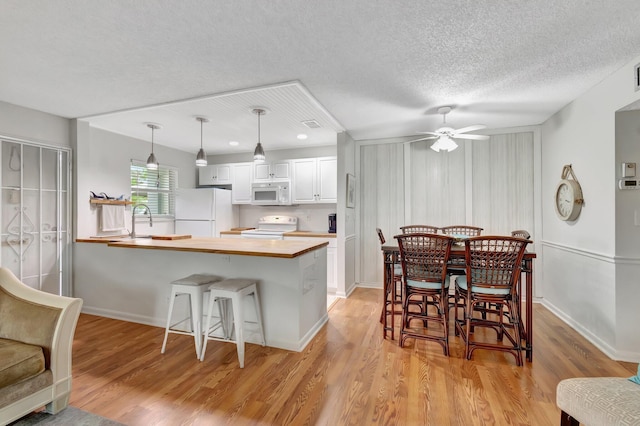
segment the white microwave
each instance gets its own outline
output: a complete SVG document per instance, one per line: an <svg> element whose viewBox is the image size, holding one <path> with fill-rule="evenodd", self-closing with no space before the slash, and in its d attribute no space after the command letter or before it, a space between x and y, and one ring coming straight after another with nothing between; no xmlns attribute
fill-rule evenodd
<svg viewBox="0 0 640 426"><path fill-rule="evenodd" d="M274 182L272 183L256 183L252 184L252 199L251 203L255 205L291 205L291 188L289 182Z"/></svg>

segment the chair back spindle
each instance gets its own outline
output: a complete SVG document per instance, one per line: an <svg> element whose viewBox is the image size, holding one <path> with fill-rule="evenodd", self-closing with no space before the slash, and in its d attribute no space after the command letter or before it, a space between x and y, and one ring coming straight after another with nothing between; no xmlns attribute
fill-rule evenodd
<svg viewBox="0 0 640 426"><path fill-rule="evenodd" d="M465 236L470 237L480 236L484 228L479 227L464 225L451 225L453 226L448 226L440 228L445 235L461 235Z"/></svg>
<svg viewBox="0 0 640 426"><path fill-rule="evenodd" d="M440 228L438 227L427 225L406 225L399 228L403 234L422 233L437 234Z"/></svg>

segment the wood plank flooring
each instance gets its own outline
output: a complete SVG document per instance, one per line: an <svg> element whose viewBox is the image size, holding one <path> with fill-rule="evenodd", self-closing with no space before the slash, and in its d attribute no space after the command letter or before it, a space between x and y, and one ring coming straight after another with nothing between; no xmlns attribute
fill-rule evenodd
<svg viewBox="0 0 640 426"><path fill-rule="evenodd" d="M170 335L165 355L159 354L165 329L81 314L73 346L73 389L70 402L75 407L130 425L369 425L373 424L408 425L558 425L560 413L555 404L555 387L561 379L579 376L611 376L628 377L635 374L636 364L614 362L539 304L534 305L534 361L518 368L512 355L490 351L476 350L471 361L464 360L464 345L459 337L450 336L451 357L445 357L438 343L409 340L404 348L400 348L397 341L383 340L380 322L381 289L357 289L349 298L337 300L329 312L330 320L303 352L299 353L248 344L244 370L238 367L235 344L209 341L204 363L196 359L193 341L189 336Z"/></svg>

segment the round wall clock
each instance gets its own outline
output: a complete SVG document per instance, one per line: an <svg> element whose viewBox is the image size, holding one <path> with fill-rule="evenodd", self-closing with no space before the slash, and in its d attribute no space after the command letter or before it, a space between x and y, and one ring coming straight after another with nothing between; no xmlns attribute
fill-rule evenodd
<svg viewBox="0 0 640 426"><path fill-rule="evenodd" d="M556 212L559 218L564 221L572 221L578 218L584 201L581 187L574 174L570 165L565 165L563 171L561 180L556 188L555 195L555 206ZM567 179L570 174L574 179Z"/></svg>

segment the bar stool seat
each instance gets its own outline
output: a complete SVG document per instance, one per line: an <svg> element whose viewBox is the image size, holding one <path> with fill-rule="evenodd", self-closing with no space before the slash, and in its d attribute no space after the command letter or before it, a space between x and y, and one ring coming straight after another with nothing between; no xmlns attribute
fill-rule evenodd
<svg viewBox="0 0 640 426"><path fill-rule="evenodd" d="M237 351L240 368L244 368L245 339L244 326L247 322L256 324L260 344L265 347L265 340L256 280L246 279L228 279L210 284L209 286L210 296L206 318L204 340L200 356L200 361L204 360L208 340L214 340L226 342L236 342ZM245 297L253 297L256 321L252 322L246 321L243 303ZM220 315L218 321L212 324L213 312L213 306L217 301ZM221 330L222 334L214 334L217 330ZM230 312L228 303L232 303Z"/></svg>
<svg viewBox="0 0 640 426"><path fill-rule="evenodd" d="M217 276L209 274L194 274L171 282L172 285L167 320L161 352L164 355L169 333L188 335L194 337L196 355L199 359L202 345L202 326L204 293L208 291L208 286L213 283L222 279ZM189 315L181 320L172 323L173 312L176 298L185 295L189 297ZM191 329L185 330L177 327L188 321Z"/></svg>

